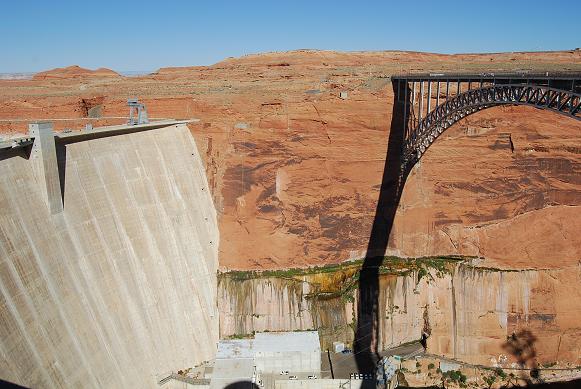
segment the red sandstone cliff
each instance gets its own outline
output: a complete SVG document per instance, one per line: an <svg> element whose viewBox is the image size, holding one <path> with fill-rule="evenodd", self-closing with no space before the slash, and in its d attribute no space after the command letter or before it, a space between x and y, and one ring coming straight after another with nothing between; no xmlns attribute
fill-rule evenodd
<svg viewBox="0 0 581 389"><path fill-rule="evenodd" d="M135 78L93 77L76 82L70 77L66 96L43 75L31 81L1 81L0 118L26 117L35 118L82 117L97 104L102 116L124 116L126 96L137 96L146 103L151 117L199 117L203 123L191 128L206 159L206 170L220 218L220 263L223 268L280 268L336 262L365 255L386 153L393 96L389 78L391 74L409 71L464 71L548 69L581 70L581 52L446 55L409 52L342 53L304 50L285 53L270 53L226 60L212 66L163 69L151 75ZM483 265L511 268L543 268L574 264L581 259L580 215L581 197L579 180L581 123L533 108L507 107L484 110L451 127L429 150L409 178L403 194L388 251L398 255L470 254L485 257ZM3 132L25 131L24 123L0 122ZM338 98L341 91L349 92L346 100ZM509 136L514 144L514 152L508 146ZM58 122L57 128L73 126Z"/></svg>

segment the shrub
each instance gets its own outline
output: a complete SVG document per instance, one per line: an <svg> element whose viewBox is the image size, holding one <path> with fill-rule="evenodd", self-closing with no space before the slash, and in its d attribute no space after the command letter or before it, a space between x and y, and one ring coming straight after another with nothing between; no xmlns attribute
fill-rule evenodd
<svg viewBox="0 0 581 389"><path fill-rule="evenodd" d="M496 368L495 371L496 375L503 379L506 379L507 376L505 372L500 368Z"/></svg>

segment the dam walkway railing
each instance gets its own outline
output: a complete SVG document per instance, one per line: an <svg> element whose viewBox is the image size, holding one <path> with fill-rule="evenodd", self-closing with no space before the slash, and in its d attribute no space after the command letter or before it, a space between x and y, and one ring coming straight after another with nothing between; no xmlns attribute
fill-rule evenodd
<svg viewBox="0 0 581 389"><path fill-rule="evenodd" d="M57 157L59 150L65 150L67 144L120 135L168 127L188 123L199 122L199 118L188 120L165 120L135 125L120 125L94 128L68 132L54 133L52 122L37 122L29 124L29 135L0 142L0 160L15 156L23 156L32 161L35 171L39 173L40 181L44 183L43 191L47 198L47 202L51 214L57 214L63 212L63 190L64 170L62 166L67 161Z"/></svg>
<svg viewBox="0 0 581 389"><path fill-rule="evenodd" d="M206 385L210 385L210 379L198 379L185 376L175 373L171 373L157 382L161 386L173 380L179 381L190 385L199 386Z"/></svg>

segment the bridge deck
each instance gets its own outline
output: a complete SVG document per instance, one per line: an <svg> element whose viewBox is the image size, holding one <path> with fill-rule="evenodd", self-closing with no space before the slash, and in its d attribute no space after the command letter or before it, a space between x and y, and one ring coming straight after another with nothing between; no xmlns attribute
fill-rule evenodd
<svg viewBox="0 0 581 389"><path fill-rule="evenodd" d="M412 166L443 131L459 120L477 111L499 105L526 105L555 112L581 121L581 71L529 71L491 72L477 73L450 73L442 72L402 74L391 76L394 92L394 105L403 121L401 127L404 138L403 144L404 170Z"/></svg>
<svg viewBox="0 0 581 389"><path fill-rule="evenodd" d="M456 81L495 80L543 80L547 81L552 80L581 80L581 72L571 72L567 71L555 72L530 72L526 71L508 72L492 72L474 73L457 73L439 72L392 75L391 79L395 80L416 81L443 81L452 80Z"/></svg>
<svg viewBox="0 0 581 389"><path fill-rule="evenodd" d="M15 138L3 141L0 141L0 151L3 150L16 148L23 147L31 145L34 141L34 137L26 136L27 137L23 137Z"/></svg>

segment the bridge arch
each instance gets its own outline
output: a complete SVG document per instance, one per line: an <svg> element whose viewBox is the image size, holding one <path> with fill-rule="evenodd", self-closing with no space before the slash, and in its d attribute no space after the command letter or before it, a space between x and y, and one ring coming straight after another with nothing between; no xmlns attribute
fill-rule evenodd
<svg viewBox="0 0 581 389"><path fill-rule="evenodd" d="M547 72L541 76L532 76L527 74L527 79L522 75L506 74L495 76L489 73L484 75L458 75L448 78L441 74L435 75L418 75L393 78L395 97L394 104L400 104L403 111L403 133L401 166L402 172L409 172L426 151L445 130L466 116L487 108L503 105L526 105L547 110L576 119L581 121L581 74L561 74L550 76ZM445 86L445 95L440 87L442 82ZM427 83L427 92L424 96L424 83ZM436 84L435 97L432 88L432 84ZM419 91L416 91L416 83L420 84ZM474 83L478 84L476 88L471 88ZM431 105L435 102L435 107L432 111ZM467 89L462 92L462 85ZM444 100L440 105L440 99Z"/></svg>
<svg viewBox="0 0 581 389"><path fill-rule="evenodd" d="M358 287L357 318L354 345L356 363L360 372L373 372L378 359L376 339L380 336L380 313L378 307L380 292L379 274L378 270L384 259L395 218L406 181L411 169L440 134L463 117L486 108L501 105L531 105L539 108L552 110L581 120L580 104L581 84L581 74L551 74L545 72L539 75L525 74L440 74L392 76L392 84L394 95L389 136L381 184L366 253L360 272ZM435 96L431 93L435 84ZM427 84L427 94L423 93ZM419 95L416 87L419 83ZM431 110L432 102L435 109Z"/></svg>

